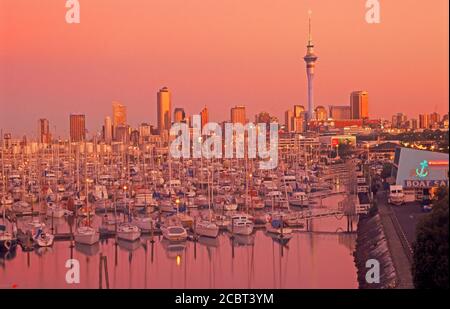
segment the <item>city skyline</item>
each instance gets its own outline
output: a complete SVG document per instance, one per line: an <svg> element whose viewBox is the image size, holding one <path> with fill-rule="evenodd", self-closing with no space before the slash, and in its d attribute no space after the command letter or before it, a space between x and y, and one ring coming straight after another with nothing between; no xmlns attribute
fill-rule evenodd
<svg viewBox="0 0 450 309"><path fill-rule="evenodd" d="M198 113L204 106L208 107L210 121L222 120L232 106L245 105L249 118L263 110L283 120L285 111L295 105L307 106L307 82L303 58L308 32L308 9L314 11L314 39L320 59L319 73L315 80L314 106L349 105L349 93L359 89L370 92L370 117L389 119L394 112L407 111L409 118L422 113L447 113L448 92L446 88L448 77L447 59L448 47L445 43L448 5L445 1L431 7L416 0L407 13L400 2L383 4L383 15L381 25L369 25L364 22L364 4L357 1L336 5L328 1L318 4L306 1L302 3L282 3L291 9L282 9L280 5L268 4L251 10L245 5L238 9L237 2L215 5L232 13L232 18L227 19L210 7L211 19L220 15L223 26L214 25L210 33L203 23L196 20L200 3L182 4L176 1L172 4L156 2L152 9L137 9L126 5L124 1L113 1L102 16L97 13L105 7L83 2L83 18L80 25L66 25L59 14L66 9L50 2L41 4L6 1L1 4L3 12L8 12L0 22L1 28L18 30L14 37L10 36L11 31L0 35L8 43L0 49L2 73L0 95L2 129L18 134L36 135L36 119L47 118L60 136L68 135L67 117L71 114L81 113L86 115L86 124L89 131L98 131L115 98L127 107L129 123L134 127L143 122L156 124L155 93L165 85L171 90L172 106L183 107L188 115ZM186 36L199 46L193 47L182 37L177 37L164 47L157 46L158 40L164 40L164 34L174 35L184 26L179 23L167 28L149 27L150 33L144 34L137 29L148 25L147 18L155 17L158 12L169 21L176 17L191 18L195 21L186 31ZM136 31L136 39L123 37L110 18L115 16L125 22L126 31ZM388 58L384 49L377 48L383 42L390 45L389 50L397 57ZM217 47L207 44L214 37L227 39ZM430 53L435 60L424 64L416 60ZM39 19L43 27L31 27L30 14ZM397 14L405 14L401 25L394 20ZM426 33L427 45L415 39ZM362 39L367 40L364 48L355 43ZM164 13L165 8L177 9L170 14ZM95 28L96 36L89 35L91 26ZM49 44L40 44L34 37L38 37ZM55 57L52 48L57 52L65 57ZM155 39L152 44L143 44L150 38ZM409 77L408 82L399 83L405 76ZM361 25L356 32L350 25ZM246 38L256 38L247 44ZM274 14L268 14L269 6ZM421 14L426 8L428 15ZM412 60L415 68L410 70ZM58 33L52 28L60 28Z"/></svg>

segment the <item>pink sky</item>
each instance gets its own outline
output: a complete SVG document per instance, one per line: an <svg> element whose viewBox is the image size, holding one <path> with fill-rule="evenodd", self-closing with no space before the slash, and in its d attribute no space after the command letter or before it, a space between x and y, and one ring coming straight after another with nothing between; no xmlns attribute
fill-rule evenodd
<svg viewBox="0 0 450 309"><path fill-rule="evenodd" d="M81 0L81 25L65 24L65 0L0 0L0 127L15 134L36 134L37 118L46 117L63 137L68 131L68 115L72 112L86 113L88 129L99 130L105 116L111 114L111 102L116 99L128 106L128 118L131 125L156 121L156 93L163 85L172 90L173 107L184 107L188 114L199 112L204 105L208 106L211 120L228 120L230 107L239 104L247 105L250 120L258 111L267 111L282 119L284 111L296 104L306 104L306 77L303 59L306 50L308 9L313 10L313 36L319 60L316 67L315 90L315 105L347 105L352 90L369 90L370 116L389 118L393 113L404 112L411 118L422 112L448 113L448 0L409 0L381 1L381 23L377 25L365 23L365 0L226 0L218 1L196 0Z"/></svg>

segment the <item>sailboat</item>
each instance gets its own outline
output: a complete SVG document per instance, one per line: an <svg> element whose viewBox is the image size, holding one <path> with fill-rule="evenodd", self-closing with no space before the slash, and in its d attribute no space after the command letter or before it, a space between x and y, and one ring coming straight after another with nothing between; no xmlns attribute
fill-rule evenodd
<svg viewBox="0 0 450 309"><path fill-rule="evenodd" d="M17 244L17 239L15 239L11 233L6 231L6 225L0 225L0 252L6 252L14 250Z"/></svg>
<svg viewBox="0 0 450 309"><path fill-rule="evenodd" d="M194 227L195 233L199 235L199 236L203 236L215 238L218 236L219 232L219 226L213 222L209 220L201 220L196 222Z"/></svg>
<svg viewBox="0 0 450 309"><path fill-rule="evenodd" d="M290 236L292 233L292 229L284 226L283 217L278 217L280 218L273 218L269 221L271 222L266 223L266 231L269 233L284 237L285 236Z"/></svg>
<svg viewBox="0 0 450 309"><path fill-rule="evenodd" d="M51 202L48 202L47 205L47 210L46 212L47 216L56 218L60 218L64 216L66 212L66 210L59 204Z"/></svg>
<svg viewBox="0 0 450 309"><path fill-rule="evenodd" d="M76 243L81 244L88 245L92 245L98 243L100 238L100 234L93 228L88 226L81 226L83 227L78 227L75 233L74 234L74 239Z"/></svg>
<svg viewBox="0 0 450 309"><path fill-rule="evenodd" d="M39 247L49 247L53 245L54 239L54 235L45 231L42 228L38 228L33 238L34 238L35 244Z"/></svg>
<svg viewBox="0 0 450 309"><path fill-rule="evenodd" d="M141 230L136 226L132 224L128 223L121 223L117 228L117 238L129 241L134 241L140 238L141 234Z"/></svg>
<svg viewBox="0 0 450 309"><path fill-rule="evenodd" d="M250 216L245 214L237 214L232 216L231 215L230 223L227 227L228 231L232 233L233 234L244 235L248 235L252 234L254 226L254 223L250 220Z"/></svg>

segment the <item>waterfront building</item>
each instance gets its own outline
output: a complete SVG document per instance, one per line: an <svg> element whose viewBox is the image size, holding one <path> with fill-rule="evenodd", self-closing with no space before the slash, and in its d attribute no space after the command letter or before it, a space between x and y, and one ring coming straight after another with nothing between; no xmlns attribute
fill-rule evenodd
<svg viewBox="0 0 450 309"><path fill-rule="evenodd" d="M406 199L406 201L421 201L424 195L433 195L439 187L448 187L449 183L448 173L449 165L449 154L408 148L402 148L400 147L396 149L392 175L395 179L395 184L403 186Z"/></svg>

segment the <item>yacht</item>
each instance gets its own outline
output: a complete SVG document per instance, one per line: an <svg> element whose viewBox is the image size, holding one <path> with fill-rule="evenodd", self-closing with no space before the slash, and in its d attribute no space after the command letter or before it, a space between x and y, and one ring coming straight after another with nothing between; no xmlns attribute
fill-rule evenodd
<svg viewBox="0 0 450 309"><path fill-rule="evenodd" d="M6 195L2 197L0 201L0 204L5 205L9 205L13 204L14 201L11 195Z"/></svg>
<svg viewBox="0 0 450 309"><path fill-rule="evenodd" d="M78 227L74 235L75 242L80 244L91 245L98 243L100 236L99 234L94 228L86 226Z"/></svg>
<svg viewBox="0 0 450 309"><path fill-rule="evenodd" d="M194 232L200 236L203 236L215 238L218 236L219 230L219 226L213 222L205 220L199 220L201 221L197 221L194 227Z"/></svg>
<svg viewBox="0 0 450 309"><path fill-rule="evenodd" d="M50 201L47 205L47 210L46 212L47 216L56 218L60 218L64 216L66 212L66 210L59 204L51 202Z"/></svg>
<svg viewBox="0 0 450 309"><path fill-rule="evenodd" d="M288 228L289 227L284 227L284 224L282 218L278 218L280 219L272 219L271 222L266 223L266 230L269 234L270 233L277 235L280 235L285 236L283 235L288 235L292 234L292 229Z"/></svg>
<svg viewBox="0 0 450 309"><path fill-rule="evenodd" d="M35 235L34 236L35 244L39 247L49 247L53 245L54 239L54 235L50 233L46 232L43 229L39 228L38 229Z"/></svg>
<svg viewBox="0 0 450 309"><path fill-rule="evenodd" d="M13 236L12 234L6 231L6 226L4 225L0 225L0 252L7 252L12 250L16 247L17 243L17 241Z"/></svg>
<svg viewBox="0 0 450 309"><path fill-rule="evenodd" d="M149 217L133 217L131 223L136 226L143 231L149 231L153 229L155 229L155 223L153 219Z"/></svg>
<svg viewBox="0 0 450 309"><path fill-rule="evenodd" d="M141 234L141 230L136 226L129 223L121 223L117 228L117 238L129 241L134 241L140 238Z"/></svg>
<svg viewBox="0 0 450 309"><path fill-rule="evenodd" d="M248 235L252 234L254 226L254 224L252 220L250 220L250 216L245 214L237 214L230 217L230 223L227 227L227 230L233 234L244 235Z"/></svg>
<svg viewBox="0 0 450 309"><path fill-rule="evenodd" d="M179 225L169 225L167 226L162 226L161 229L162 234L164 238L170 241L174 242L178 242L185 241L187 238L187 233L186 229Z"/></svg>
<svg viewBox="0 0 450 309"><path fill-rule="evenodd" d="M289 204L293 206L300 207L308 207L309 205L309 199L306 193L301 191L299 192L294 192L289 198Z"/></svg>

